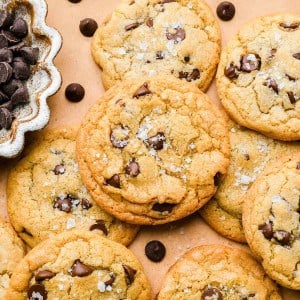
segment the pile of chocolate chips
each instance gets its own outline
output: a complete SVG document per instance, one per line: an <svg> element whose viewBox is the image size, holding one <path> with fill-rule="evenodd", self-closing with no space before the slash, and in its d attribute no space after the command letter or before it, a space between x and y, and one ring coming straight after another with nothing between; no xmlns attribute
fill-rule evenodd
<svg viewBox="0 0 300 300"><path fill-rule="evenodd" d="M25 83L31 75L31 66L37 63L39 55L39 49L31 47L25 40L28 34L28 25L24 19L19 17L15 17L13 13L2 10L0 13L0 129L10 129L14 118L13 111L15 107L29 102L29 93Z"/></svg>

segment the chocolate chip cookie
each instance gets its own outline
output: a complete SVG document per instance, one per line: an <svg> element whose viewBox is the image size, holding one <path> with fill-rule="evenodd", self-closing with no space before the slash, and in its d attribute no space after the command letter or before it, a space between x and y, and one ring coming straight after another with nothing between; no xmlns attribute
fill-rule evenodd
<svg viewBox="0 0 300 300"><path fill-rule="evenodd" d="M25 248L21 240L19 239L9 223L8 223L0 218L0 268L1 272L0 277L0 299L5 299L6 291L8 287L10 279L12 273L15 269L20 260L22 259L25 254Z"/></svg>
<svg viewBox="0 0 300 300"><path fill-rule="evenodd" d="M247 253L241 250L236 249L220 245L202 245L191 250L182 256L169 270L162 283L162 288L158 296L158 300L189 300L193 299L210 300L239 300L243 299L252 300L277 300L282 299L275 284L268 278L260 265Z"/></svg>
<svg viewBox="0 0 300 300"><path fill-rule="evenodd" d="M36 140L27 151L28 155L19 161L9 174L7 186L7 203L9 216L14 227L23 240L32 247L40 242L65 230L84 229L96 232L113 240L127 245L132 241L138 231L138 227L120 222L102 210L94 201L82 183L75 158L75 147L76 129L68 128L49 131L35 138Z"/></svg>
<svg viewBox="0 0 300 300"><path fill-rule="evenodd" d="M230 41L222 53L217 75L217 88L222 103L232 118L239 124L255 130L273 138L287 141L300 140L300 22L300 15L284 14L257 18L243 27Z"/></svg>
<svg viewBox="0 0 300 300"><path fill-rule="evenodd" d="M91 109L86 116L80 128L77 140L77 155L79 166L83 181L97 203L104 209L121 220L136 224L162 224L182 218L192 213L204 205L212 196L215 192L220 178L226 171L229 161L230 152L227 125L223 115L207 96L194 86L169 76L163 76L150 79L137 79L125 81L111 88Z"/></svg>
<svg viewBox="0 0 300 300"><path fill-rule="evenodd" d="M105 300L112 299L137 299L150 300L150 286L144 273L143 268L133 253L122 245L100 236L94 232L82 231L75 231L71 232L65 232L58 235L41 243L28 253L16 268L12 276L9 288L7 293L10 300L35 299L43 300L52 299L69 299L96 300L101 299Z"/></svg>
<svg viewBox="0 0 300 300"><path fill-rule="evenodd" d="M268 163L275 161L282 156L291 154L300 151L300 143L290 143L277 141L253 131L240 126L229 120L230 130L229 134L231 147L231 159L227 174L223 178L213 199L206 204L200 211L201 215L211 227L224 236L239 242L246 242L242 226L242 213L243 197L256 179L259 174L263 171Z"/></svg>
<svg viewBox="0 0 300 300"><path fill-rule="evenodd" d="M256 255L262 260L262 264L268 275L282 285L288 288L300 290L300 242L299 238L300 234L299 220L300 190L300 151L299 153L281 159L267 168L256 181L246 195L243 210L243 224L247 241L249 245Z"/></svg>
<svg viewBox="0 0 300 300"><path fill-rule="evenodd" d="M203 0L146 0L123 0L113 13L95 33L92 42L92 53L95 61L103 70L102 78L105 88L109 88L124 79L161 75L169 75L194 84L203 90L207 89L214 75L219 60L220 50L220 30L211 9Z"/></svg>

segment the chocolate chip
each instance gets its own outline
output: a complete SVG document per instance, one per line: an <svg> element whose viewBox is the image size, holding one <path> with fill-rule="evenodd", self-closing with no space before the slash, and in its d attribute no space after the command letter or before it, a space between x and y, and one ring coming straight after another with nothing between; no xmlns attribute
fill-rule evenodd
<svg viewBox="0 0 300 300"><path fill-rule="evenodd" d="M20 39L13 35L11 32L3 30L1 33L2 36L4 36L8 43L9 44L11 45L12 43L13 45L19 43L20 41Z"/></svg>
<svg viewBox="0 0 300 300"><path fill-rule="evenodd" d="M0 34L0 48L7 48L8 46L8 42L4 35L2 34Z"/></svg>
<svg viewBox="0 0 300 300"><path fill-rule="evenodd" d="M244 156L247 161L251 160L250 159L250 155L246 153L245 152Z"/></svg>
<svg viewBox="0 0 300 300"><path fill-rule="evenodd" d="M291 234L289 232L282 230L277 230L279 231L275 231L273 234L274 239L275 239L282 245L288 245L290 244Z"/></svg>
<svg viewBox="0 0 300 300"><path fill-rule="evenodd" d="M25 62L23 58L19 57L15 57L12 65L13 69L13 75L15 79L24 80L30 79L29 78L31 74L30 66Z"/></svg>
<svg viewBox="0 0 300 300"><path fill-rule="evenodd" d="M88 199L84 198L81 200L81 205L83 209L87 210L89 209L93 206Z"/></svg>
<svg viewBox="0 0 300 300"><path fill-rule="evenodd" d="M27 296L29 300L47 300L47 292L44 285L40 283L35 283L28 289Z"/></svg>
<svg viewBox="0 0 300 300"><path fill-rule="evenodd" d="M31 65L35 65L37 63L39 55L39 48L35 47L25 47L27 46L23 47L19 50L20 55L25 59L25 61Z"/></svg>
<svg viewBox="0 0 300 300"><path fill-rule="evenodd" d="M146 25L149 27L153 27L153 18L148 18L146 21Z"/></svg>
<svg viewBox="0 0 300 300"><path fill-rule="evenodd" d="M300 60L300 53L297 53L293 54L293 57L299 60Z"/></svg>
<svg viewBox="0 0 300 300"><path fill-rule="evenodd" d="M65 172L65 168L63 164L59 164L61 165L56 165L53 171L54 171L55 175L64 174Z"/></svg>
<svg viewBox="0 0 300 300"><path fill-rule="evenodd" d="M105 184L112 186L116 188L121 188L120 179L119 175L118 174L114 174L111 178L107 179L105 179Z"/></svg>
<svg viewBox="0 0 300 300"><path fill-rule="evenodd" d="M76 207L79 203L78 199L74 198L72 195L68 194L66 197L62 196L61 196L57 198L56 199L54 203L54 208L57 208L62 211L67 213L71 212L72 208L75 204Z"/></svg>
<svg viewBox="0 0 300 300"><path fill-rule="evenodd" d="M269 240L272 239L273 235L273 226L272 222L269 222L261 225L259 225L258 229L261 230L265 238Z"/></svg>
<svg viewBox="0 0 300 300"><path fill-rule="evenodd" d="M2 84L2 89L7 96L10 97L20 88L23 86L22 81L13 79L7 83L3 85Z"/></svg>
<svg viewBox="0 0 300 300"><path fill-rule="evenodd" d="M238 68L232 63L229 63L231 64L227 67L225 67L224 71L224 75L229 78L231 79L235 79L238 78L239 74L238 72Z"/></svg>
<svg viewBox="0 0 300 300"><path fill-rule="evenodd" d="M13 107L12 101L8 101L0 105L0 108L4 108L10 111L12 111Z"/></svg>
<svg viewBox="0 0 300 300"><path fill-rule="evenodd" d="M13 23L13 24L10 28L11 33L15 36L19 38L25 38L27 36L28 32L28 26L25 20L21 18L17 18Z"/></svg>
<svg viewBox="0 0 300 300"><path fill-rule="evenodd" d="M277 49L273 49L275 48L271 49L270 56L270 58L273 58L277 52Z"/></svg>
<svg viewBox="0 0 300 300"><path fill-rule="evenodd" d="M175 33L170 33L167 29L166 36L168 40L174 40L176 44L177 43L180 42L184 40L186 36L185 30L182 28L177 28L176 30L175 28Z"/></svg>
<svg viewBox="0 0 300 300"><path fill-rule="evenodd" d="M152 210L157 211L163 213L171 213L175 205L176 204L168 203L156 203L152 206Z"/></svg>
<svg viewBox="0 0 300 300"><path fill-rule="evenodd" d="M20 42L14 45L9 47L8 49L12 51L15 55L19 55L19 53L22 47L23 48L25 46L25 42L23 41ZM1 34L0 36L1 38Z"/></svg>
<svg viewBox="0 0 300 300"><path fill-rule="evenodd" d="M192 69L194 70L190 73L182 71L179 72L179 79L185 79L189 82L196 80L200 78L200 71L197 69Z"/></svg>
<svg viewBox="0 0 300 300"><path fill-rule="evenodd" d="M223 175L219 172L217 172L214 177L214 186L219 186L222 176Z"/></svg>
<svg viewBox="0 0 300 300"><path fill-rule="evenodd" d="M8 101L9 99L5 93L3 93L0 89L0 105Z"/></svg>
<svg viewBox="0 0 300 300"><path fill-rule="evenodd" d="M261 59L259 55L250 53L250 54L243 55L241 59L241 70L245 72L250 72L256 70L260 70L261 66Z"/></svg>
<svg viewBox="0 0 300 300"><path fill-rule="evenodd" d="M201 300L208 300L212 299L217 300L222 300L223 298L221 291L217 288L213 287L206 287L201 296Z"/></svg>
<svg viewBox="0 0 300 300"><path fill-rule="evenodd" d="M39 271L35 276L35 280L38 282L41 282L45 280L53 278L56 274L54 272L47 270L43 270Z"/></svg>
<svg viewBox="0 0 300 300"><path fill-rule="evenodd" d="M81 2L81 0L67 0L72 3L77 3Z"/></svg>
<svg viewBox="0 0 300 300"><path fill-rule="evenodd" d="M131 176L131 177L135 177L139 175L140 173L140 169L139 164L135 161L134 157L128 164L125 169L125 173Z"/></svg>
<svg viewBox="0 0 300 300"><path fill-rule="evenodd" d="M164 59L164 52L162 51L157 51L156 54L156 59L159 60Z"/></svg>
<svg viewBox="0 0 300 300"><path fill-rule="evenodd" d="M76 259L72 267L71 268L70 273L72 277L85 277L89 275L93 272L93 269L84 264L78 259Z"/></svg>
<svg viewBox="0 0 300 300"><path fill-rule="evenodd" d="M277 95L278 93L278 86L275 80L271 78L268 78L264 83L263 85L268 87L269 88L273 89L273 90Z"/></svg>
<svg viewBox="0 0 300 300"><path fill-rule="evenodd" d="M152 240L146 244L145 251L146 256L152 261L154 262L158 262L162 261L165 256L166 252L166 248L165 247L160 241L156 240Z"/></svg>
<svg viewBox="0 0 300 300"><path fill-rule="evenodd" d="M29 94L28 90L26 86L21 86L21 87L17 89L11 97L11 100L14 106L15 105L22 103L28 103L29 101Z"/></svg>
<svg viewBox="0 0 300 300"><path fill-rule="evenodd" d="M134 98L138 98L146 95L151 94L151 92L148 87L148 83L146 82L141 86L140 86L134 94L133 96Z"/></svg>
<svg viewBox="0 0 300 300"><path fill-rule="evenodd" d="M106 236L108 233L108 231L105 225L105 222L102 220L97 220L96 223L90 226L90 231L97 230L101 230Z"/></svg>
<svg viewBox="0 0 300 300"><path fill-rule="evenodd" d="M231 2L225 1L223 2L222 2L217 6L217 10L216 11L219 18L224 21L228 21L232 19L234 17L235 13L235 7Z"/></svg>
<svg viewBox="0 0 300 300"><path fill-rule="evenodd" d="M116 278L116 275L112 273L110 273L110 279L104 282L105 285L108 286L112 286L112 285L114 282Z"/></svg>
<svg viewBox="0 0 300 300"><path fill-rule="evenodd" d="M184 60L186 63L190 62L190 57L189 56L185 56L184 59Z"/></svg>
<svg viewBox="0 0 300 300"><path fill-rule="evenodd" d="M281 27L288 30L294 30L298 29L300 24L299 22L289 23L283 23L283 22L279 24L280 26Z"/></svg>
<svg viewBox="0 0 300 300"><path fill-rule="evenodd" d="M174 0L163 0L159 2L161 3L159 4L164 4L173 2L177 2Z"/></svg>
<svg viewBox="0 0 300 300"><path fill-rule="evenodd" d="M12 123L13 119L11 114L9 110L6 108L2 107L1 109L0 107L0 130L3 129L7 129L7 130L11 128Z"/></svg>
<svg viewBox="0 0 300 300"><path fill-rule="evenodd" d="M14 19L13 14L6 11L7 10L2 10L0 13L0 27L1 29L6 28L7 28L12 24Z"/></svg>
<svg viewBox="0 0 300 300"><path fill-rule="evenodd" d="M140 24L137 22L133 22L135 23L132 23L128 25L125 26L125 30L128 31L130 31L137 28L137 26L138 28Z"/></svg>
<svg viewBox="0 0 300 300"><path fill-rule="evenodd" d="M291 104L293 104L297 101L296 100L295 96L293 92L289 91L288 93L287 91L287 94L289 98Z"/></svg>
<svg viewBox="0 0 300 300"><path fill-rule="evenodd" d="M145 140L145 143L155 150L159 150L163 149L164 146L165 136L163 132L158 132L156 135L152 136Z"/></svg>
<svg viewBox="0 0 300 300"><path fill-rule="evenodd" d="M287 74L286 73L287 78L291 81L295 81L296 79L296 78L291 76Z"/></svg>
<svg viewBox="0 0 300 300"><path fill-rule="evenodd" d="M87 37L92 37L97 29L98 29L98 25L96 21L94 19L90 18L86 18L80 21L80 23L79 28L82 34Z"/></svg>
<svg viewBox="0 0 300 300"><path fill-rule="evenodd" d="M11 78L12 74L12 67L6 62L0 62L0 83L6 83Z"/></svg>
<svg viewBox="0 0 300 300"><path fill-rule="evenodd" d="M126 276L126 281L127 285L131 285L133 282L135 278L135 274L138 272L136 270L127 265L124 264L122 265Z"/></svg>
<svg viewBox="0 0 300 300"><path fill-rule="evenodd" d="M84 98L85 92L84 88L80 84L76 83L72 83L68 85L65 90L65 96L69 101L74 102L78 102L82 100Z"/></svg>
<svg viewBox="0 0 300 300"><path fill-rule="evenodd" d="M117 127L111 131L110 138L110 140L113 146L116 148L122 149L127 146L127 145L129 141L129 131L128 127L122 125L118 127Z"/></svg>
<svg viewBox="0 0 300 300"><path fill-rule="evenodd" d="M11 50L7 49L0 49L0 62L4 62L11 63L13 59L13 54Z"/></svg>

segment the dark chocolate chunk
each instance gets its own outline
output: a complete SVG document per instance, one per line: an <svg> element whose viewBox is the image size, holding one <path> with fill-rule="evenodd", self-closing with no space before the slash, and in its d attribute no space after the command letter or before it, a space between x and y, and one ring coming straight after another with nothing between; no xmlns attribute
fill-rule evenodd
<svg viewBox="0 0 300 300"><path fill-rule="evenodd" d="M146 25L149 27L153 27L153 18L148 18L146 21Z"/></svg>
<svg viewBox="0 0 300 300"><path fill-rule="evenodd" d="M96 230L100 230L106 235L108 234L108 230L107 229L104 221L102 220L97 220L96 223L90 226L90 231Z"/></svg>
<svg viewBox="0 0 300 300"><path fill-rule="evenodd" d="M8 12L9 11L3 10L1 10L0 15L0 29L7 28L13 23L14 18L13 14Z"/></svg>
<svg viewBox="0 0 300 300"><path fill-rule="evenodd" d="M136 270L127 265L124 264L122 265L126 276L126 281L127 285L131 285L133 283L135 276L135 275L137 272Z"/></svg>
<svg viewBox="0 0 300 300"><path fill-rule="evenodd" d="M260 70L261 66L261 59L259 55L250 53L249 54L243 55L241 59L241 70L245 72L250 72L256 70Z"/></svg>
<svg viewBox="0 0 300 300"><path fill-rule="evenodd" d="M145 143L155 150L159 150L163 149L164 143L165 139L166 140L165 136L163 132L158 132L156 135L152 136L145 140Z"/></svg>
<svg viewBox="0 0 300 300"><path fill-rule="evenodd" d="M157 211L163 213L171 213L173 209L176 204L168 203L156 203L152 206L152 210Z"/></svg>
<svg viewBox="0 0 300 300"><path fill-rule="evenodd" d="M165 247L160 241L156 240L151 240L153 241L148 242L145 247L145 253L148 258L152 261L154 262L158 262L162 261L165 256L166 252L166 248Z"/></svg>
<svg viewBox="0 0 300 300"><path fill-rule="evenodd" d="M12 34L11 32L4 30L1 33L2 37L3 35L7 41L9 45L13 45L19 43L20 41L20 39Z"/></svg>
<svg viewBox="0 0 300 300"><path fill-rule="evenodd" d="M83 209L87 210L91 208L93 206L92 204L88 199L84 198L81 200L81 205Z"/></svg>
<svg viewBox="0 0 300 300"><path fill-rule="evenodd" d="M26 63L24 59L20 57L15 57L12 65L13 71L13 75L15 79L24 80L30 79L29 78L31 74L30 66Z"/></svg>
<svg viewBox="0 0 300 300"><path fill-rule="evenodd" d="M12 67L6 62L0 62L0 84L5 83L11 78L12 74Z"/></svg>
<svg viewBox="0 0 300 300"><path fill-rule="evenodd" d="M128 127L122 125L118 127L117 127L111 131L110 138L110 140L113 146L116 148L122 149L127 146L127 145L129 141L129 131Z"/></svg>
<svg viewBox="0 0 300 300"><path fill-rule="evenodd" d="M131 176L131 177L135 177L139 175L140 173L140 169L139 165L134 158L128 163L128 164L125 168L125 173Z"/></svg>
<svg viewBox="0 0 300 300"><path fill-rule="evenodd" d="M291 104L293 104L297 101L296 100L294 93L292 91L288 91L290 92L287 92L287 94L289 98Z"/></svg>
<svg viewBox="0 0 300 300"><path fill-rule="evenodd" d="M138 98L146 95L151 94L151 92L148 87L148 83L146 82L141 86L140 86L134 94L133 96L134 98Z"/></svg>
<svg viewBox="0 0 300 300"><path fill-rule="evenodd" d="M28 32L28 26L25 20L21 18L16 18L18 19L15 19L11 27L10 28L11 33L15 36L19 38L25 38L27 36Z"/></svg>
<svg viewBox="0 0 300 300"><path fill-rule="evenodd" d="M76 259L72 267L71 268L70 273L72 277L85 277L89 275L93 272L93 269L88 266L84 264L78 259Z"/></svg>
<svg viewBox="0 0 300 300"><path fill-rule="evenodd" d="M137 22L133 22L135 23L132 23L128 25L125 26L125 30L128 31L135 29L138 27L139 27L140 24Z"/></svg>
<svg viewBox="0 0 300 300"><path fill-rule="evenodd" d="M35 276L35 280L38 282L41 282L45 280L53 278L56 274L54 272L47 270L43 270L39 271Z"/></svg>
<svg viewBox="0 0 300 300"><path fill-rule="evenodd" d="M293 57L299 60L300 60L300 53L297 53L293 54Z"/></svg>
<svg viewBox="0 0 300 300"><path fill-rule="evenodd" d="M283 22L279 24L280 26L281 27L288 30L295 30L299 28L300 24L299 22L289 23L285 23Z"/></svg>
<svg viewBox="0 0 300 300"><path fill-rule="evenodd" d="M105 184L108 185L112 186L116 188L121 188L120 177L118 174L114 174L111 178L107 179L105 179Z"/></svg>
<svg viewBox="0 0 300 300"><path fill-rule="evenodd" d="M20 55L25 59L25 61L31 65L35 65L37 63L39 55L39 48L35 47L25 47L27 46L23 47L19 50Z"/></svg>
<svg viewBox="0 0 300 300"><path fill-rule="evenodd" d="M41 283L35 283L28 289L27 296L29 300L47 300L47 292L44 285Z"/></svg>
<svg viewBox="0 0 300 300"><path fill-rule="evenodd" d="M231 79L235 79L238 78L239 74L238 72L238 68L233 64L233 62L227 67L225 67L224 71L224 75L229 78Z"/></svg>
<svg viewBox="0 0 300 300"><path fill-rule="evenodd" d="M178 43L184 40L186 36L185 30L182 28L177 28L176 30L175 28L175 33L170 33L167 29L166 36L168 40L174 40L176 44L177 43Z"/></svg>
<svg viewBox="0 0 300 300"><path fill-rule="evenodd" d="M84 88L80 84L76 83L72 83L68 85L65 90L65 96L69 101L74 102L78 102L82 100L84 98L85 92Z"/></svg>
<svg viewBox="0 0 300 300"><path fill-rule="evenodd" d="M98 29L98 25L96 21L94 19L90 18L86 18L80 21L80 23L79 28L82 34L87 37L92 37L97 29Z"/></svg>
<svg viewBox="0 0 300 300"><path fill-rule="evenodd" d="M278 89L278 86L276 82L273 78L268 78L264 83L263 85L268 87L269 88L273 89L273 90L277 95L279 91Z"/></svg>
<svg viewBox="0 0 300 300"><path fill-rule="evenodd" d="M268 223L263 224L258 227L262 232L265 238L269 240L272 239L273 235L273 226L272 222L268 222Z"/></svg>
<svg viewBox="0 0 300 300"><path fill-rule="evenodd" d="M164 52L162 51L157 51L156 54L156 59L159 60L164 59Z"/></svg>
<svg viewBox="0 0 300 300"><path fill-rule="evenodd" d="M29 101L29 94L28 90L26 86L21 86L21 87L17 89L11 97L11 100L14 106L15 105L22 103L28 103Z"/></svg>
<svg viewBox="0 0 300 300"><path fill-rule="evenodd" d="M217 10L216 11L219 18L224 21L228 21L230 20L234 17L235 13L235 7L232 3L227 1L223 1L217 6Z"/></svg>
<svg viewBox="0 0 300 300"><path fill-rule="evenodd" d="M273 233L274 240L275 238L281 245L286 246L284 245L289 245L290 243L291 238L291 234L288 232L284 230L278 230Z"/></svg>
<svg viewBox="0 0 300 300"><path fill-rule="evenodd" d="M201 300L208 300L213 299L218 300L222 300L223 298L221 291L218 288L214 287L206 287L203 292L201 296Z"/></svg>
<svg viewBox="0 0 300 300"><path fill-rule="evenodd" d="M0 110L0 130L3 129L7 129L7 130L11 128L12 123L13 119L11 113L7 108L1 107Z"/></svg>
<svg viewBox="0 0 300 300"><path fill-rule="evenodd" d="M65 166L62 164L58 165L56 165L53 171L54 171L55 175L57 175L64 174L65 172Z"/></svg>
<svg viewBox="0 0 300 300"><path fill-rule="evenodd" d="M0 49L0 62L4 62L11 63L13 59L13 54L11 50L4 48L6 49Z"/></svg>
<svg viewBox="0 0 300 300"><path fill-rule="evenodd" d="M214 177L214 186L218 186L220 183L222 176L223 175L219 172L217 172Z"/></svg>

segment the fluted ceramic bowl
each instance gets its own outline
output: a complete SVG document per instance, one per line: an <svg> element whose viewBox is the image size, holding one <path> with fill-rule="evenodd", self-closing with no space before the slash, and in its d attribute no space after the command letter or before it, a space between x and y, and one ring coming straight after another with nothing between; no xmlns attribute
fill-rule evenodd
<svg viewBox="0 0 300 300"><path fill-rule="evenodd" d="M61 77L59 72L54 65L53 61L61 47L62 43L62 39L58 31L46 25L47 6L45 0L0 0L0 9L4 9L13 10L17 16L21 16L27 21L29 29L29 37L32 43L32 47L38 47L40 51L38 63L33 68L32 75L26 84L28 88L30 96L30 100L28 104L15 108L14 113L15 118L12 125L11 129L8 130L4 129L0 130L0 157L15 157L22 151L24 144L24 134L29 131L34 131L45 127L49 120L50 116L50 112L47 103L47 98L57 92L61 84Z"/></svg>

